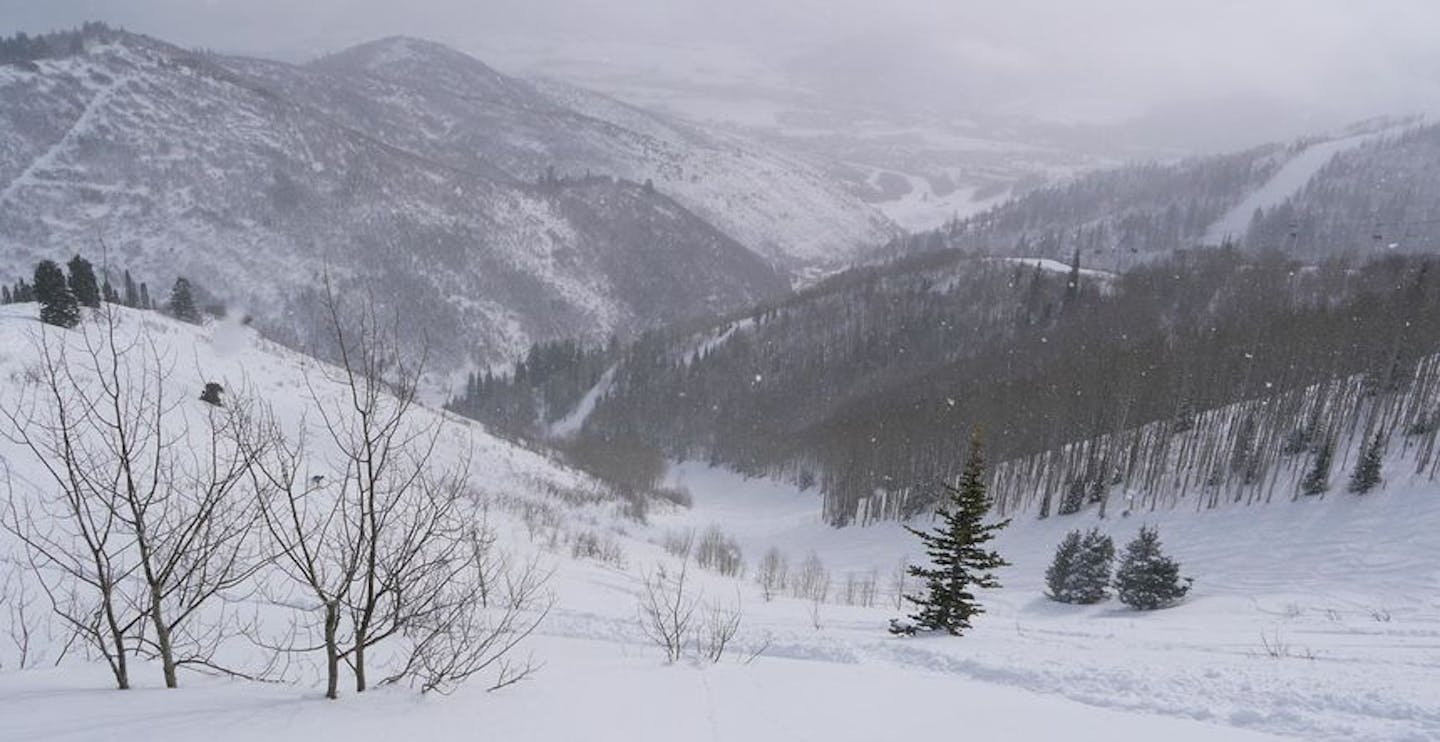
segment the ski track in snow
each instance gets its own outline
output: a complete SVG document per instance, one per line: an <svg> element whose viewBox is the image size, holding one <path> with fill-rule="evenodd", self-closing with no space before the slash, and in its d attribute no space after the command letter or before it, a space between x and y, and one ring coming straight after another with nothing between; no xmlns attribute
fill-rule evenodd
<svg viewBox="0 0 1440 742"><path fill-rule="evenodd" d="M1256 209L1270 210L1300 192L1321 169L1341 153L1388 134L1392 130L1382 130L1313 144L1291 158L1273 176L1224 215L1207 230L1202 242L1206 244L1218 245L1226 240L1243 238Z"/></svg>
<svg viewBox="0 0 1440 742"><path fill-rule="evenodd" d="M549 434L551 438L564 438L572 436L578 433L600 400L608 391L618 367L612 366L605 371L592 388L588 390L573 410L550 427Z"/></svg>
<svg viewBox="0 0 1440 742"><path fill-rule="evenodd" d="M101 88L90 100L74 122L59 139L37 158L0 191L0 206L7 202L19 188L31 184L37 180L34 174L52 166L60 153L67 148L75 137L90 130L98 112L113 99L116 93L131 82L132 76L125 76L114 79L109 84Z"/></svg>

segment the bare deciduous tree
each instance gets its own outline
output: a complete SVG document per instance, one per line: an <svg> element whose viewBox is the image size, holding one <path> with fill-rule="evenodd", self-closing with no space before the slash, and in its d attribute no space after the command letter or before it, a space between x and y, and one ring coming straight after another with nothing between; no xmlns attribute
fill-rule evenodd
<svg viewBox="0 0 1440 742"><path fill-rule="evenodd" d="M686 640L690 635L700 599L693 592L688 582L688 561L682 561L677 569L669 570L662 563L644 577L643 593L636 609L642 633L665 652L667 663L674 663L683 657Z"/></svg>
<svg viewBox="0 0 1440 742"><path fill-rule="evenodd" d="M549 606L543 589L547 575L533 563L514 565L496 549L476 501L470 496L468 459L446 460L436 455L444 418L422 412L417 397L425 359L406 364L396 326L382 326L367 305L353 319L344 315L337 297L328 291L326 304L340 364L323 381L307 377L307 387L320 434L319 447L309 439L306 420L291 440L269 411L255 417L259 440L270 441L271 455L255 457L254 476L260 496L262 519L292 592L274 595L275 601L317 615L319 642L285 644L280 648L293 651L323 650L326 656L327 698L337 698L341 663L352 670L357 693L372 687L371 671L383 674L378 684L414 681L425 691L446 691L482 670L500 668L502 685L529 674L531 665L509 666L507 656L539 624ZM395 645L392 665L372 668L371 650L387 642Z"/></svg>
<svg viewBox="0 0 1440 742"><path fill-rule="evenodd" d="M771 547L762 557L756 572L756 580L761 589L763 599L768 602L784 589L788 580L788 562L784 555L775 547Z"/></svg>
<svg viewBox="0 0 1440 742"><path fill-rule="evenodd" d="M178 686L177 668L187 664L218 668L212 660L214 651L232 632L203 608L246 581L263 560L252 548L256 516L249 494L241 491L249 461L242 447L229 445L232 420L224 410L207 408L204 428L196 435L186 401L167 394L174 367L142 322L131 332L121 331L122 315L113 305L104 305L70 337L79 350L69 351L64 337L42 327L36 341L40 364L29 376L19 405L2 413L7 437L32 453L48 475L54 494L21 504L12 496L3 523L24 543L31 564L57 615L108 662L120 688L129 687L128 654L138 653L160 659L167 688Z"/></svg>

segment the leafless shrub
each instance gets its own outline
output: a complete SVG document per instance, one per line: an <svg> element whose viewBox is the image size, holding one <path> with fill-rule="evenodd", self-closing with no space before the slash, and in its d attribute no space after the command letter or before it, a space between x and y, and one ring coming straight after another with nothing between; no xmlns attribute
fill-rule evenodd
<svg viewBox="0 0 1440 742"><path fill-rule="evenodd" d="M448 694L475 675L494 669L496 678L488 690L495 690L528 678L538 667L530 656L520 661L511 660L513 651L539 627L553 605L553 597L544 589L551 575L533 560L513 566L505 554L495 549L491 540L472 536L472 548L476 551L469 572L439 588L431 610L420 616L405 630L412 644L406 664L381 683L386 684L407 680L418 686L422 693Z"/></svg>
<svg viewBox="0 0 1440 742"><path fill-rule="evenodd" d="M824 602L828 598L831 586L831 578L830 574L817 554L812 551L797 571L792 574L791 585L791 593L796 597L808 599L817 602Z"/></svg>
<svg viewBox="0 0 1440 742"><path fill-rule="evenodd" d="M1317 659L1314 651L1307 647L1295 647L1284 641L1277 627L1272 636L1267 636L1263 631L1260 636L1262 649L1264 654L1273 659L1288 659L1293 658L1311 660Z"/></svg>
<svg viewBox="0 0 1440 742"><path fill-rule="evenodd" d="M737 543L723 532L718 525L710 525L701 537L695 551L696 562L700 567L712 570L729 577L743 577L744 564L741 550Z"/></svg>
<svg viewBox="0 0 1440 742"><path fill-rule="evenodd" d="M722 659L739 631L742 619L742 608L737 594L736 602L729 605L712 602L707 604L694 633L693 645L697 654L702 660L717 663Z"/></svg>
<svg viewBox="0 0 1440 742"><path fill-rule="evenodd" d="M877 576L874 570L864 573L847 572L843 586L842 598L845 605L872 607L875 601Z"/></svg>
<svg viewBox="0 0 1440 742"><path fill-rule="evenodd" d="M889 593L895 610L905 610L905 594L908 588L907 582L909 567L907 558L902 557L888 575L888 583Z"/></svg>
<svg viewBox="0 0 1440 742"><path fill-rule="evenodd" d="M683 657L686 639L691 635L699 600L688 583L688 561L682 561L677 569L668 569L662 564L644 576L643 591L637 606L637 616L643 634L664 651L667 663L674 663Z"/></svg>
<svg viewBox="0 0 1440 742"><path fill-rule="evenodd" d="M598 535L592 531L584 531L575 535L571 541L571 557L578 559L591 559L616 566L623 566L625 562L623 550L619 543L609 534Z"/></svg>
<svg viewBox="0 0 1440 742"><path fill-rule="evenodd" d="M670 487L658 487L654 490L653 494L660 499L666 501L683 508L691 508L693 505L693 497L688 488L681 486L674 486Z"/></svg>
<svg viewBox="0 0 1440 742"><path fill-rule="evenodd" d="M682 560L688 559L693 552L695 541L695 534L692 528L676 531L668 531L663 535L661 546L667 554Z"/></svg>
<svg viewBox="0 0 1440 742"><path fill-rule="evenodd" d="M786 587L788 579L788 562L784 555L775 547L771 547L763 556L757 568L756 581L761 590L763 598L767 603Z"/></svg>

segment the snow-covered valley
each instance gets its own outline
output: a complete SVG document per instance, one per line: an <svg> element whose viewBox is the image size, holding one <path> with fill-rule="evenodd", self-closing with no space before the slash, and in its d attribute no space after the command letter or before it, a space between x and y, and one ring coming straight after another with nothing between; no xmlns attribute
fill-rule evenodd
<svg viewBox="0 0 1440 742"><path fill-rule="evenodd" d="M1388 486L1363 498L1336 492L1323 498L1195 513L1187 509L1099 520L1088 512L1038 521L1025 515L1002 533L997 548L1013 564L999 572L1004 588L982 596L987 612L964 638L893 638L884 627L897 614L893 574L901 559L917 557L915 539L895 524L835 530L821 519L817 496L776 481L748 478L693 462L673 465L666 484L691 493L691 508L654 501L642 522L601 484L545 455L493 437L477 424L447 419L438 461L470 454L472 487L493 504L489 521L503 547L544 563L555 605L520 651L544 665L531 679L490 694L478 678L450 696L423 695L399 685L325 702L311 663L302 657L277 683L222 679L187 671L176 691L161 688L159 668L147 662L135 667L136 689L116 692L103 664L85 660L79 647L62 653L63 632L46 628L48 607L26 582L23 557L6 534L6 602L0 606L0 739L195 739L433 738L562 739L904 739L958 726L1001 739L1218 739L1425 740L1440 737L1440 573L1431 554L1440 525L1440 488L1396 459L1386 470ZM1158 525L1164 544L1196 586L1181 605L1140 613L1111 600L1088 608L1046 600L1042 573L1065 531L1097 525L1123 543L1143 524ZM173 397L191 399L206 379L259 389L295 425L323 368L232 323L194 328L154 314L124 311L121 326L134 333L144 326L175 361ZM672 666L643 632L637 610L655 566L678 569L675 543L713 527L737 546L747 569L743 576L724 576L688 561L693 595L705 605L741 616L732 646L716 664L687 655ZM34 304L0 309L0 401L11 406L36 365ZM760 559L774 547L796 573L813 553L829 584L823 599L766 594L755 580ZM12 444L0 443L11 498L40 498L48 485L34 462ZM50 337L77 347L81 330L50 330ZM32 631L23 669L17 654L22 627Z"/></svg>

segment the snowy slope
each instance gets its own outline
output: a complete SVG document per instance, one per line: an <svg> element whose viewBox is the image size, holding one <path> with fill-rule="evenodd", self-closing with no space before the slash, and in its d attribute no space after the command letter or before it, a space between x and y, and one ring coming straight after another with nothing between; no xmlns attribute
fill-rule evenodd
<svg viewBox="0 0 1440 742"><path fill-rule="evenodd" d="M838 530L823 525L815 497L782 484L684 463L669 478L695 496L693 510L654 509L648 524L622 518L596 483L544 456L489 437L477 426L451 420L439 456L474 450L476 487L553 513L555 520L532 530L507 507L491 513L506 548L539 554L554 571L555 608L526 649L546 665L531 681L493 695L469 685L450 698L422 698L398 687L325 703L305 673L277 685L183 675L180 691L158 690L158 669L143 663L136 670L140 689L122 693L107 689L106 670L73 654L53 668L54 645L16 670L16 562L8 561L0 637L0 739L85 740L145 738L165 742L196 738L302 740L339 735L349 739L445 738L480 730L499 739L570 740L870 740L928 736L962 727L1006 739L1173 740L1428 740L1440 735L1440 652L1440 577L1429 552L1440 523L1435 484L1408 476L1398 461L1386 471L1391 486L1373 495L1195 513L1175 511L1144 516L1197 583L1184 604L1157 613L1134 613L1112 601L1091 607L1060 606L1041 597L1042 575L1054 545L1067 529L1096 525L1123 542L1142 524L1140 517L1098 522L1087 516L1017 521L1000 538L999 549L1012 562L973 632L963 638L893 639L884 633L885 620L897 614L889 574L902 557L916 555L915 540L894 524ZM642 573L669 558L658 545L678 532L717 525L736 540L752 570L765 549L778 547L795 567L812 550L831 572L831 589L824 603L782 596L767 603L752 579L732 579L690 567L707 601L744 611L735 654L718 664L666 665L640 632L634 612ZM209 379L248 383L275 402L293 424L304 403L304 379L322 368L231 324L194 328L151 314L124 312L126 333L145 325L177 361L173 384L186 391ZM0 309L0 394L8 404L35 358L30 343L40 329L31 304ZM30 497L35 465L6 443L0 449L15 496ZM845 582L875 577L877 605L842 605ZM613 549L604 560L578 558L572 546L581 532L595 534ZM1265 641L1287 646L1283 658L1268 656ZM30 622L46 613L31 592ZM77 330L51 335L78 343Z"/></svg>
<svg viewBox="0 0 1440 742"><path fill-rule="evenodd" d="M879 621L897 611L821 607L822 630L775 627L777 645L825 633L845 643L832 648L836 660L864 665L886 662L965 679L1054 695L1108 709L1198 720L1219 726L1200 739L1240 739L1242 729L1312 740L1426 740L1440 737L1440 600L1440 575L1431 552L1440 517L1440 485L1409 477L1409 466L1396 461L1386 469L1393 484L1380 494L1198 513L1172 512L1103 521L1084 515L1037 521L1025 515L1003 532L997 547L1013 564L999 573L1005 587L992 596L972 635L958 640L893 641L880 635ZM685 463L672 471L670 483L689 487L697 506L668 527L722 525L754 561L765 549L779 547L794 568L809 553L817 553L835 577L878 575L886 596L898 558L919 558L916 540L895 524L836 530L823 526L815 498L782 484ZM1197 582L1184 603L1168 610L1137 614L1112 599L1097 606L1067 606L1044 599L1043 573L1059 540L1069 529L1099 526L1122 546L1143 524L1158 525L1166 549ZM1271 658L1263 642L1286 645L1289 657ZM1118 729L1114 739L1134 739Z"/></svg>
<svg viewBox="0 0 1440 742"><path fill-rule="evenodd" d="M1338 155L1391 133L1391 129L1317 142L1305 147L1295 154L1265 182L1246 195L1244 199L1208 228L1202 241L1206 244L1218 245L1226 240L1243 238L1257 209L1269 210L1299 193L1321 169Z"/></svg>
<svg viewBox="0 0 1440 742"><path fill-rule="evenodd" d="M317 695L312 674L291 668L282 684L268 684L184 674L180 690L159 690L157 667L137 661L135 691L111 691L104 667L71 651L54 667L64 637L53 628L8 535L1 536L5 587L0 614L0 739L69 740L129 739L140 733L157 742L195 738L297 740L343 735L349 739L446 738L482 730L501 739L570 740L633 740L691 738L766 740L863 740L949 728L962 718L973 728L1038 740L1068 728L1087 729L1077 739L1141 738L1164 734L1179 740L1266 738L1191 719L1129 713L992 677L970 676L937 663L921 644L885 640L880 628L889 609L812 605L789 597L763 603L752 583L696 571L696 585L716 604L742 606L744 621L735 653L719 664L665 666L638 629L634 610L642 572L667 558L656 544L674 527L722 512L703 508L692 516L656 511L650 525L622 518L602 486L546 457L487 436L478 426L450 419L436 454L441 462L471 452L475 487L499 504L490 521L507 550L538 554L554 572L555 609L526 647L545 667L523 685L489 696L475 683L449 698L423 697L397 687L325 703ZM247 386L274 403L288 426L300 425L307 395L339 392L324 382L324 367L260 339L235 323L192 328L150 313L120 311L121 340L148 334L175 363L166 392L183 396L207 380L222 380L234 390ZM86 330L42 329L30 304L0 309L0 402L12 405L37 357L34 343L43 331L51 342L78 352ZM7 442L0 447L10 498L34 499L45 486L33 460ZM571 546L581 532L596 534L616 550L603 561L577 558ZM787 522L784 507L756 500L753 514ZM550 512L555 518L533 529L516 516L520 512ZM792 547L833 533L812 522ZM21 627L31 630L31 655L22 663L18 653ZM739 519L728 525L750 538L765 535ZM707 508L718 493L697 490ZM834 704L837 712L817 715L816 709Z"/></svg>

